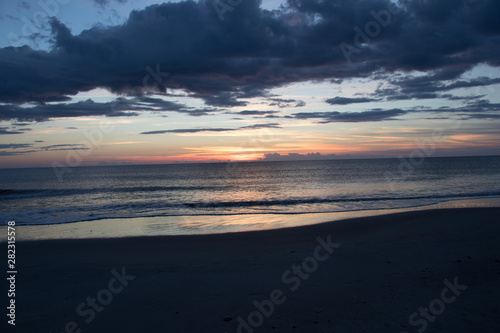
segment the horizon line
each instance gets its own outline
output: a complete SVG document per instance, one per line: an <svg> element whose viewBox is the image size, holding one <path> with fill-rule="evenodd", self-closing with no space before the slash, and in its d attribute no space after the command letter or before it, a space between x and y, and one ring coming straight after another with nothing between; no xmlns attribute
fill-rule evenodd
<svg viewBox="0 0 500 333"><path fill-rule="evenodd" d="M324 161L347 160L364 160L387 159L408 159L408 156L400 156L396 157L390 156L380 156L372 157L368 156L364 157L346 157L346 155L339 155L339 158L331 157L333 158L313 159L315 158L307 159L275 160L267 160L263 159L253 160L247 160L205 161L184 161L180 162L174 161L175 162L149 163L130 163L126 162L116 163L105 163L93 165L82 165L71 167L69 168L104 167L129 166L137 166L182 165L205 164L241 163L251 163L262 162L266 163L271 162L295 162ZM499 153L494 155L457 155L435 156L427 156L423 159L442 158L469 158L492 157L500 157ZM0 170L19 169L30 169L53 168L52 166L36 166L14 167L4 167L0 166ZM281 155L285 157L289 155Z"/></svg>

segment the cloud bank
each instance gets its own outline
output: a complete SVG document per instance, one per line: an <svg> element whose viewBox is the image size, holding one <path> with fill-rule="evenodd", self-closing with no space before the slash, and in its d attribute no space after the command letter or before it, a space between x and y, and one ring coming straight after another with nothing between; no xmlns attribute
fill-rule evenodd
<svg viewBox="0 0 500 333"><path fill-rule="evenodd" d="M312 80L340 80L358 77L369 77L377 73L423 71L431 73L422 79L392 79L396 89L379 91L384 97L396 99L428 98L457 87L469 87L486 83L460 79L461 74L479 64L500 65L500 21L496 18L500 10L500 2L493 0L446 0L436 1L402 0L396 6L390 0L289 0L282 9L274 11L262 10L258 0L245 0L232 10L224 13L222 21L211 1L189 1L149 6L143 10L132 12L124 25L109 27L94 27L74 36L69 28L55 18L51 18L53 45L50 51L34 50L27 46L0 48L0 70L3 79L0 83L0 103L51 102L67 102L70 95L100 87L121 94L139 94L147 90L162 91L166 88L183 89L194 97L203 99L208 106L227 107L247 105L241 99L268 95L269 89L291 83ZM52 115L79 116L78 109L55 108ZM348 100L332 98L328 103L333 104L361 103L378 97ZM10 110L15 113L24 113L13 104ZM26 113L36 114L36 109L26 109ZM108 116L122 115L120 110ZM37 119L23 114L24 119ZM95 1L104 4L109 1Z"/></svg>

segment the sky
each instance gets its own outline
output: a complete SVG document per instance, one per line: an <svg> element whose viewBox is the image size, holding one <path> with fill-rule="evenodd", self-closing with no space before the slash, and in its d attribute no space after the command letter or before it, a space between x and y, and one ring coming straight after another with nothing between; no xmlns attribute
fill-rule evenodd
<svg viewBox="0 0 500 333"><path fill-rule="evenodd" d="M166 2L130 0L18 0L0 2L0 168L233 161L308 159L500 155L500 2L496 0L262 0L211 0Z"/></svg>

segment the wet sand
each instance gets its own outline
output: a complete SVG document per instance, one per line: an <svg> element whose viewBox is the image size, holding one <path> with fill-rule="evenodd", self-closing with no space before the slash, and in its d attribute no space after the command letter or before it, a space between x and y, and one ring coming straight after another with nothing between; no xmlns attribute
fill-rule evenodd
<svg viewBox="0 0 500 333"><path fill-rule="evenodd" d="M499 332L500 289L498 283L500 276L499 208L465 208L418 211L353 219L284 229L207 235L134 237L126 238L19 241L16 245L18 271L16 283L16 327L15 332L314 332L462 332Z"/></svg>

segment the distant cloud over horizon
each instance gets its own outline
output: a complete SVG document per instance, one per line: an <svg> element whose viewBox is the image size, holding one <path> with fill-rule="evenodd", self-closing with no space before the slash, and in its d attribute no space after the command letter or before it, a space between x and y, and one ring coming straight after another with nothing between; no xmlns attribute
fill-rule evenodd
<svg viewBox="0 0 500 333"><path fill-rule="evenodd" d="M267 128L272 128L274 129L282 127L276 123L269 123L267 124L258 124L240 127L238 128L203 128L183 129L161 130L143 132L139 134L143 134L149 135L154 134L178 133L188 133L211 132L224 132L242 130L247 130Z"/></svg>
<svg viewBox="0 0 500 333"><path fill-rule="evenodd" d="M318 152L316 153L308 153L304 154L296 153L289 153L285 155L282 155L278 153L268 153L264 154L264 157L258 160L265 161L289 161L312 160L329 160L334 159L339 157L335 154L331 154L323 155Z"/></svg>

